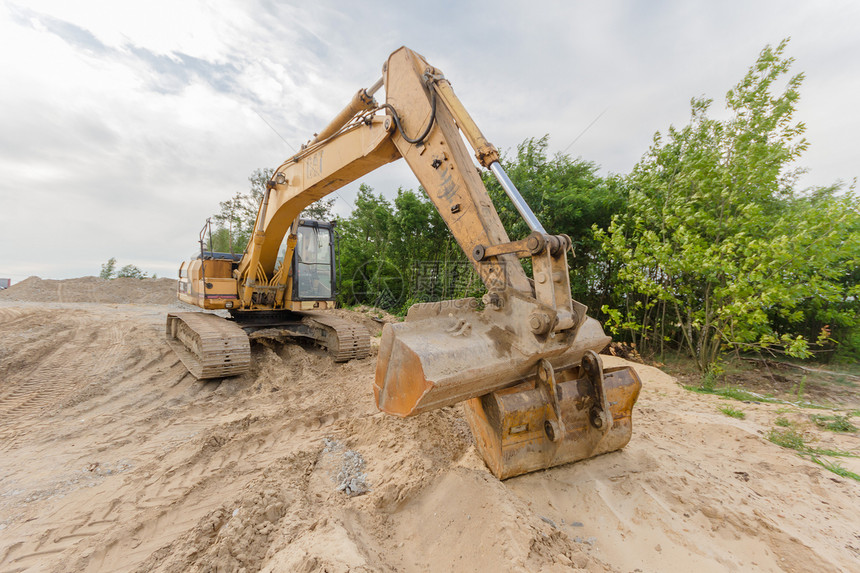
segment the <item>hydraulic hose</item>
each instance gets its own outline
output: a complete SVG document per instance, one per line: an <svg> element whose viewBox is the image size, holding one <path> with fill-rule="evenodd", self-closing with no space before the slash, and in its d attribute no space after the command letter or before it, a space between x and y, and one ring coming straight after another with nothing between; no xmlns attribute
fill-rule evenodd
<svg viewBox="0 0 860 573"><path fill-rule="evenodd" d="M402 126L399 115L394 107L390 104L386 103L381 105L380 109L384 108L390 110L399 133L406 141L412 144L420 143L426 138L435 123L437 99L435 90L428 80L426 83L430 91L431 109L431 115L428 123L421 135L414 139L407 136Z"/></svg>

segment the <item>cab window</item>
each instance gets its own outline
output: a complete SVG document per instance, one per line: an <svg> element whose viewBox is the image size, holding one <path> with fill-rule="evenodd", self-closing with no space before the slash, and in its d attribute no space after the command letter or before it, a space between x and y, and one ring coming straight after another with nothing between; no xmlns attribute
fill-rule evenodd
<svg viewBox="0 0 860 573"><path fill-rule="evenodd" d="M332 299L332 268L331 251L332 239L330 230L326 228L300 226L297 231L296 256L296 266L298 293L298 297L304 299Z"/></svg>

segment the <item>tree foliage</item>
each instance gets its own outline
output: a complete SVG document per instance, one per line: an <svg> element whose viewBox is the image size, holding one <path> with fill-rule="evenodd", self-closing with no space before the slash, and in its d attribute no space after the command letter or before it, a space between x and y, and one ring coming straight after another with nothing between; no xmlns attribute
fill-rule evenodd
<svg viewBox="0 0 860 573"><path fill-rule="evenodd" d="M801 193L794 188L797 171L791 165L808 146L802 135L806 126L793 120L802 73L786 78L793 60L785 56L786 40L774 48L767 46L741 81L725 96L730 118L723 120L709 118L710 99L693 99L690 123L681 129L670 127L666 137L656 134L652 146L625 181L630 198L625 211L616 215L606 232L594 227L608 254L620 264L617 287L621 293L621 305L609 310L615 327L626 330L643 351L673 340L688 350L702 370L707 370L724 348L775 347L792 356L808 357L810 340L823 342L827 335L809 331L823 319L845 325L856 322L856 311L832 306L856 296L856 285L845 279L858 262L857 203L850 193L840 193L838 186Z"/></svg>
<svg viewBox="0 0 860 573"><path fill-rule="evenodd" d="M247 192L236 192L229 200L220 202L220 212L214 215L215 228L212 233L213 250L220 252L243 252L251 237L261 201L265 193L266 185L274 173L274 169L268 168L260 168L253 171L248 178L250 185Z"/></svg>
<svg viewBox="0 0 860 573"><path fill-rule="evenodd" d="M319 221L333 221L335 218L333 210L336 199L325 199L323 198L313 203L303 210L301 214L301 217Z"/></svg>
<svg viewBox="0 0 860 573"><path fill-rule="evenodd" d="M116 278L136 278L140 279L147 278L157 278L154 272L151 277L136 266L132 264L126 265L116 271L117 261L116 257L111 257L108 261L101 266L100 278L108 280Z"/></svg>
<svg viewBox="0 0 860 573"><path fill-rule="evenodd" d="M132 264L129 264L122 267L117 273L117 278L136 278L140 279L145 278L149 276L136 266Z"/></svg>
<svg viewBox="0 0 860 573"><path fill-rule="evenodd" d="M108 261L101 266L100 278L107 280L114 278L115 271L117 262L115 257L111 257Z"/></svg>
<svg viewBox="0 0 860 573"><path fill-rule="evenodd" d="M480 282L454 240L435 208L422 191L399 189L395 200L391 202L365 185L361 185L355 203L355 208L349 217L338 221L341 270L341 301L346 304L372 304L396 312L405 311L412 303L471 295L476 282Z"/></svg>

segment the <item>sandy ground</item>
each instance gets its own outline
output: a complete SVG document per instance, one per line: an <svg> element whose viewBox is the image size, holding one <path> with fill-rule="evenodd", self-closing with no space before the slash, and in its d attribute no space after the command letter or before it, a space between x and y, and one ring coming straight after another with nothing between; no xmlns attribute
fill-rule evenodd
<svg viewBox="0 0 860 573"><path fill-rule="evenodd" d="M747 419L731 419L716 410L725 400L690 393L658 369L634 363L645 385L634 413L634 436L625 450L501 482L492 477L477 454L459 405L403 421L376 412L371 391L375 357L340 365L310 346L253 346L253 372L239 378L203 383L191 378L163 340L164 315L171 306L84 302L24 302L24 289L0 295L0 571L407 571L860 571L860 483L840 477L764 439L777 416L808 420L809 411L775 404L740 404ZM858 435L819 432L817 445L858 451ZM41 284L47 300L58 286ZM66 301L78 284L65 281ZM622 364L622 359L606 356L606 365ZM846 459L846 467L860 471L855 459Z"/></svg>

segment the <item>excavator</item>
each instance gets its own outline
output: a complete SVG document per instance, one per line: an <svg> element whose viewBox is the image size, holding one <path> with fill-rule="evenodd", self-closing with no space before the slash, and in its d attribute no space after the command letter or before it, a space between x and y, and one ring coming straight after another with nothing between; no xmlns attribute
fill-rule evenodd
<svg viewBox="0 0 860 573"><path fill-rule="evenodd" d="M363 326L320 312L336 307L336 266L334 224L297 217L292 223L286 236L278 239L280 245L275 272L269 277L259 261L250 274L248 251L244 255L214 252L211 247L211 220L207 221L200 233L200 253L195 259L182 263L179 270L178 299L208 310L227 310L232 318L228 320L211 313L189 312L167 314L167 341L193 376L199 379L223 378L246 373L250 366L250 339L268 338L283 342L290 338L306 339L325 347L336 362L365 358L370 352L370 334ZM254 238L265 243L266 234L254 232ZM258 214L257 227L266 211L265 206ZM246 290L241 285L253 284L245 298ZM210 248L205 250L208 233Z"/></svg>
<svg viewBox="0 0 860 573"><path fill-rule="evenodd" d="M483 297L420 303L409 308L404 322L386 324L382 331L373 386L377 408L390 415L408 417L462 402L478 450L498 480L623 449L632 436L632 410L642 385L635 371L628 367L604 368L599 353L610 341L597 320L588 316L584 305L572 299L567 256L572 252L569 236L547 232L502 168L498 150L486 139L455 94L446 76L415 52L403 46L392 53L382 67L382 77L369 88L359 90L344 109L318 134L276 169L264 192L249 245L241 256L205 251L180 267L179 298L208 310L227 309L232 318L197 312L168 314L167 339L194 376L201 379L239 375L250 368L249 338L257 336L303 336L324 345L339 360L365 357L370 347L367 332L325 313L334 306L335 274L330 226L301 218L300 213L313 202L376 169L401 158L408 164L487 289ZM526 237L510 240L466 146L467 141L479 165L493 174L531 231ZM384 104L373 97L384 86ZM520 261L530 259L531 277Z"/></svg>

